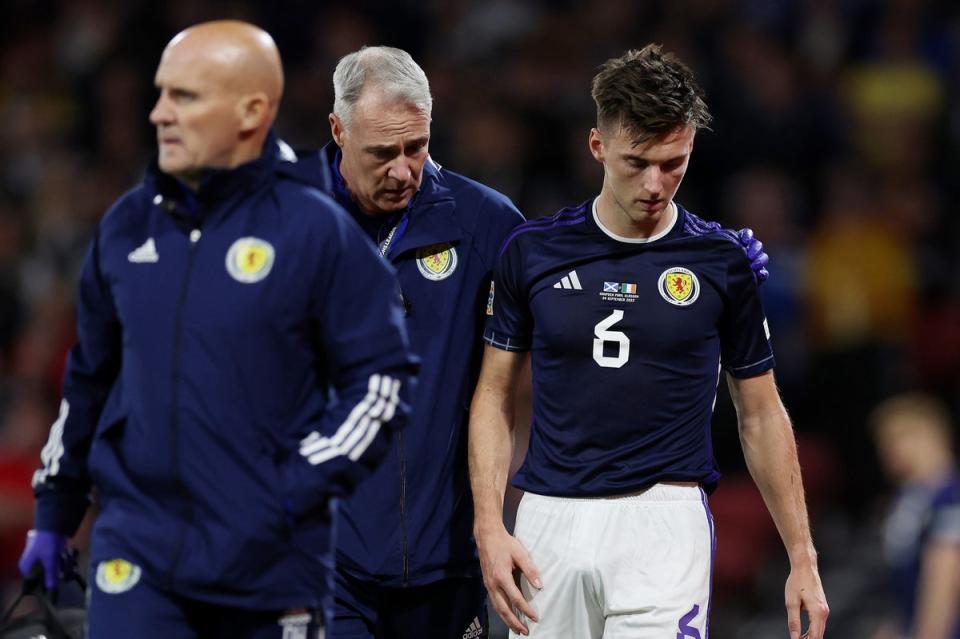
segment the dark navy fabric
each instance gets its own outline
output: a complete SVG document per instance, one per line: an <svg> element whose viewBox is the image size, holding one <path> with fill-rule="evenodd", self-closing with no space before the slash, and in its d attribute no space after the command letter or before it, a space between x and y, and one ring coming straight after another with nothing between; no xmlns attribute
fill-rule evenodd
<svg viewBox="0 0 960 639"><path fill-rule="evenodd" d="M86 639L220 639L317 639L329 624L321 611L307 610L291 614L283 610L251 610L227 607L187 599L163 590L148 582L142 580L129 590L117 593L105 593L95 585L95 576L90 577L90 603L88 607Z"/></svg>
<svg viewBox="0 0 960 639"><path fill-rule="evenodd" d="M912 483L904 485L900 490L885 522L883 538L885 558L890 572L890 584L901 623L901 631L904 636L909 636L916 630L914 626L919 585L924 553L930 545L939 543L960 544L960 475L952 474L935 485ZM948 636L953 639L960 639L960 622Z"/></svg>
<svg viewBox="0 0 960 639"><path fill-rule="evenodd" d="M547 218L528 222L514 230L505 245L496 271L493 315L488 319L484 339L496 348L532 352L534 414L528 453L513 481L518 488L538 494L560 496L596 496L629 493L662 481L698 481L710 491L719 479L711 443L711 420L721 364L728 373L739 378L759 375L774 365L756 281L745 253L733 235L706 229L704 222L678 205L674 225L661 236L645 241L614 237L599 226L591 200Z"/></svg>
<svg viewBox="0 0 960 639"><path fill-rule="evenodd" d="M343 570L338 570L336 583L337 603L330 636L340 639L368 639L375 637L394 639L422 639L430 637L457 639L486 639L489 635L489 629L485 590L482 577L463 577L443 579L425 585L406 587L387 587L372 583L368 579L354 576Z"/></svg>
<svg viewBox="0 0 960 639"><path fill-rule="evenodd" d="M412 413L403 432L396 434L386 460L341 508L337 566L386 586L422 585L449 577L481 575L472 533L473 515L466 455L468 410L479 369L483 323L492 272L500 246L512 228L522 222L522 217L506 196L427 160L421 186L402 215L371 218L357 209L335 167L340 149L332 143L323 149L317 165L328 167L336 198L360 223L374 243L385 245L387 259L397 271L407 312L406 320L413 352L422 360Z"/></svg>
<svg viewBox="0 0 960 639"><path fill-rule="evenodd" d="M379 463L408 413L415 361L411 356L395 277L339 205L312 184L303 182L291 150L271 136L260 159L230 171L207 171L195 198L188 202L179 183L151 166L143 183L122 197L99 223L83 269L78 296L78 341L69 358L61 410L35 477L37 528L73 534L84 512L91 479L97 488L101 507L92 538L92 560L122 558L135 564L160 586L185 597L237 607L267 609L319 605L330 584L332 526L337 497L347 495ZM238 262L232 250L254 237L261 253L242 253L251 263Z"/></svg>

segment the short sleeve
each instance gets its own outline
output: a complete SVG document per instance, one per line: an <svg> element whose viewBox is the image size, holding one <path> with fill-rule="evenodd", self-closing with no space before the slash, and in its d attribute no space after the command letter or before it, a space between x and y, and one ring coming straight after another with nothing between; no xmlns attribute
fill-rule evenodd
<svg viewBox="0 0 960 639"><path fill-rule="evenodd" d="M930 538L937 541L955 543L960 543L960 487L952 481L946 489L941 491L934 501L934 507L930 530Z"/></svg>
<svg viewBox="0 0 960 639"><path fill-rule="evenodd" d="M741 251L730 250L726 299L720 327L722 367L732 376L738 378L755 377L773 368L775 363L771 345L769 329L758 290L758 285L747 261Z"/></svg>
<svg viewBox="0 0 960 639"><path fill-rule="evenodd" d="M532 340L532 320L526 288L523 284L523 263L521 247L515 238L505 246L496 264L487 305L487 318L483 337L484 341L492 346L509 351L529 351Z"/></svg>

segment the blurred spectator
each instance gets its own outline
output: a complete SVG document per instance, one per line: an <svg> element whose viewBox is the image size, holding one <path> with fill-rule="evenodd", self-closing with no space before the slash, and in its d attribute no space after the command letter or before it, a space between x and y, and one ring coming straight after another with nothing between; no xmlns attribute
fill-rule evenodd
<svg viewBox="0 0 960 639"><path fill-rule="evenodd" d="M813 348L823 352L835 352L877 343L903 345L906 341L914 309L917 276L911 242L896 232L898 228L884 210L886 202L877 196L877 184L869 184L862 173L845 167L832 169L824 212L810 239L804 285Z"/></svg>
<svg viewBox="0 0 960 639"><path fill-rule="evenodd" d="M902 388L905 383L905 357L915 313L917 275L912 243L899 235L884 211L884 201L878 197L877 185L869 182L863 172L852 166L831 167L823 213L806 246L807 253L801 285L808 333L807 348L814 357L806 403L810 408L810 426L831 434L845 460L845 505L856 513L881 477L873 457L863 454L867 412L882 398Z"/></svg>
<svg viewBox="0 0 960 639"><path fill-rule="evenodd" d="M456 155L448 161L483 184L494 183L500 185L502 192L512 199L517 198L523 186L520 179L523 173L522 160L527 155L525 130L518 116L504 109L491 106L482 106L462 113L455 124L454 134L458 142L454 150ZM445 161L438 156L438 161Z"/></svg>
<svg viewBox="0 0 960 639"><path fill-rule="evenodd" d="M788 175L775 169L755 166L730 176L726 182L723 197L723 219L736 228L749 227L762 240L768 253L775 257L769 268L771 275L760 289L771 333L771 339L777 359L777 378L787 406L801 406L803 397L801 389L809 373L809 351L805 333L801 280L806 256L799 216L804 204L799 191Z"/></svg>
<svg viewBox="0 0 960 639"><path fill-rule="evenodd" d="M951 423L945 407L932 397L918 394L895 396L881 404L873 413L874 437L884 470L898 488L884 527L884 555L890 570L890 587L895 605L896 617L876 637L905 637L911 639L960 639L960 479L952 446Z"/></svg>
<svg viewBox="0 0 960 639"><path fill-rule="evenodd" d="M928 167L932 158L930 151L932 127L944 106L945 89L934 64L923 56L924 48L922 14L917 3L900 1L878 4L881 9L877 22L870 47L870 56L863 62L850 68L843 90L854 118L854 138L864 160L887 175L902 171L922 172Z"/></svg>

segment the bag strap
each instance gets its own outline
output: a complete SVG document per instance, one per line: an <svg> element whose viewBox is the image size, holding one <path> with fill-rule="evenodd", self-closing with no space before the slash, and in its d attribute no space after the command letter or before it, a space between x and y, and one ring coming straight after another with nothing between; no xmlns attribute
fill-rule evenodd
<svg viewBox="0 0 960 639"><path fill-rule="evenodd" d="M25 593L21 591L21 592L8 609L4 613L0 619L0 624L4 624L9 621L12 616L14 611L16 610L20 603L25 597Z"/></svg>
<svg viewBox="0 0 960 639"><path fill-rule="evenodd" d="M27 596L33 597L38 603L43 614L46 627L49 632L48 639L73 639L58 618L56 609L49 593L44 584L42 567L38 562L24 579L20 594L0 619L0 623L8 622L19 605ZM73 563L64 576L67 579L72 579L76 581L86 590L86 582L81 575L77 572Z"/></svg>

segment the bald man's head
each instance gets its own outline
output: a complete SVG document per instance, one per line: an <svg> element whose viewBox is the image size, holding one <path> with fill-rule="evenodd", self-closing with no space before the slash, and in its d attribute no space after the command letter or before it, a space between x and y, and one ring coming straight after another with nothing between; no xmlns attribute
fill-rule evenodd
<svg viewBox="0 0 960 639"><path fill-rule="evenodd" d="M160 168L193 184L199 171L205 168L231 168L258 158L264 140L275 119L283 89L283 72L279 53L271 36L254 25L237 21L214 21L190 27L173 38L164 50L156 74L155 83L161 95L149 117L157 128Z"/></svg>
<svg viewBox="0 0 960 639"><path fill-rule="evenodd" d="M166 47L160 64L169 56L181 55L190 60L192 64L206 65L231 88L242 93L264 91L274 103L279 103L283 88L283 73L280 55L272 37L265 31L249 23L231 20L204 22L188 28L176 35Z"/></svg>

